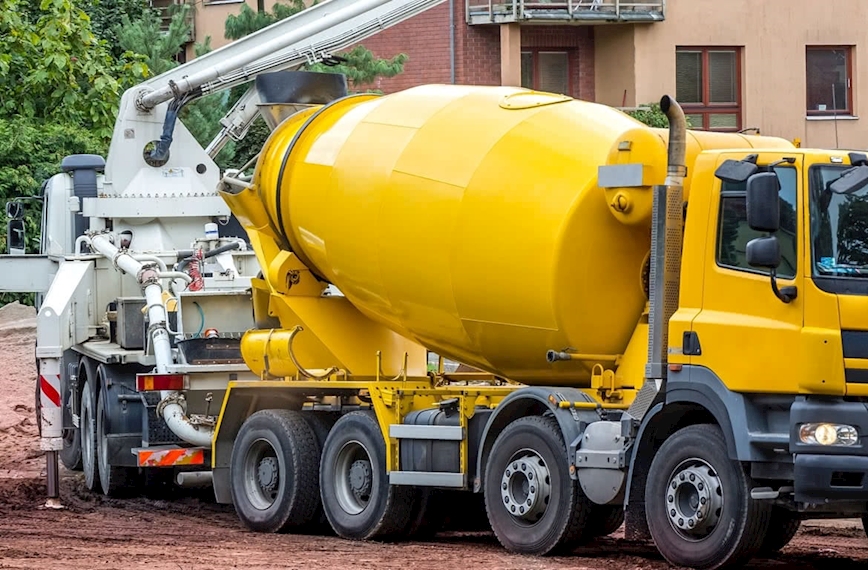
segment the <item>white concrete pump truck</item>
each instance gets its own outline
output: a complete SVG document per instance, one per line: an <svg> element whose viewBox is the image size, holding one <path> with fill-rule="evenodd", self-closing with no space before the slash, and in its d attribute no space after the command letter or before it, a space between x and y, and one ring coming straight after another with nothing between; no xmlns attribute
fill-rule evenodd
<svg viewBox="0 0 868 570"><path fill-rule="evenodd" d="M207 484L211 478L211 438L228 382L256 378L242 361L239 344L242 333L254 326L251 279L261 271L244 233L217 190L221 174L213 159L228 139L240 140L260 113L272 127L277 119L261 97L288 106L329 103L326 97L346 95L346 78L337 74L312 74L302 101L291 91L280 91L281 75L306 63L334 61L333 54L444 1L438 0L328 0L125 91L107 156L75 155L64 158L59 172L43 184L41 238L37 254L25 254L23 210L32 197L22 197L7 203L9 254L0 256L0 291L37 293L36 401L42 447L47 457L48 506L59 506L58 457L68 469L83 470L87 487L111 496L126 487L171 479L181 486ZM181 107L196 98L253 81L249 90L221 121L221 133L204 149L177 118Z"/></svg>

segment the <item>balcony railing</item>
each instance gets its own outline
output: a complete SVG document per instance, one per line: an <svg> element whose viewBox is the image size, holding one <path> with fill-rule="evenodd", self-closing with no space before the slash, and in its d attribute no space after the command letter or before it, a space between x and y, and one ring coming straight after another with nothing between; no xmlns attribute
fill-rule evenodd
<svg viewBox="0 0 868 570"><path fill-rule="evenodd" d="M565 0L466 0L467 23L474 24L509 23L528 21L547 21L558 22L571 21L575 23L630 23L663 21L665 17L665 0Z"/></svg>

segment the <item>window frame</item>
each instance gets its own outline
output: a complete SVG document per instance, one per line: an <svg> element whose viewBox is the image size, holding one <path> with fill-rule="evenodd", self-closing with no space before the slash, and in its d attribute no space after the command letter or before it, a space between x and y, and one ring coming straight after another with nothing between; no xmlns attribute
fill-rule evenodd
<svg viewBox="0 0 868 570"><path fill-rule="evenodd" d="M556 48L546 47L542 48L536 47L526 47L522 46L520 50L520 62L524 54L531 53L532 77L531 79L532 85L529 89L539 90L539 53L557 53L566 55L567 71L567 96L572 96L574 86L573 83L573 58L571 48Z"/></svg>
<svg viewBox="0 0 868 570"><path fill-rule="evenodd" d="M716 132L740 132L743 127L743 103L742 56L743 48L739 46L691 46L681 45L676 47L676 91L677 89L677 53L682 52L701 52L702 84L701 88L702 96L702 103L694 103L680 102L686 115L693 115L700 114L703 118L703 125L694 125L690 128ZM735 87L736 97L735 105L728 103L713 103L709 102L710 92L709 59L709 52L715 51L731 51L735 53L735 63L736 67L735 76L736 83ZM736 114L736 127L712 128L706 126L709 122L709 117L715 114Z"/></svg>
<svg viewBox="0 0 868 570"><path fill-rule="evenodd" d="M722 233L725 210L724 203L727 199L739 199L746 200L746 190L724 190L724 181L717 180L720 190L718 194L718 202L717 207L718 211L715 229L714 254L714 262L718 269L769 277L770 271L763 269L725 264L721 259L720 255L722 242ZM804 261L800 259L800 238L798 233L799 229L800 207L798 191L799 175L799 170L791 166L779 166L775 168L790 168L796 171L796 204L794 210L794 220L796 228L794 243L796 244L795 265L792 276L775 272L778 280L790 282L795 281L799 274L800 265Z"/></svg>
<svg viewBox="0 0 868 570"><path fill-rule="evenodd" d="M850 45L806 45L805 54L805 104L806 116L812 117L855 116L853 105L854 101L853 94L853 58L854 46ZM811 51L836 51L834 50L844 51L846 58L846 77L847 81L846 90L847 97L846 104L846 108L842 110L827 110L823 111L809 108L809 93L808 86L809 82L808 53Z"/></svg>

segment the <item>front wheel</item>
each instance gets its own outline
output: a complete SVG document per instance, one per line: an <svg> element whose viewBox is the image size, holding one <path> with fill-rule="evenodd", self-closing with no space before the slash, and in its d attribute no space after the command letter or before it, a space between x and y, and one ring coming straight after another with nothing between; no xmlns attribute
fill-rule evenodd
<svg viewBox="0 0 868 570"><path fill-rule="evenodd" d="M519 419L509 424L495 440L485 470L484 490L485 502L491 527L502 546L512 553L543 555L575 546L582 536L591 505L576 481L571 479L564 440L556 420L549 417L532 416Z"/></svg>
<svg viewBox="0 0 868 570"><path fill-rule="evenodd" d="M765 555L773 555L785 547L793 538L797 533L801 525L801 519L799 514L780 507L774 507L771 515L769 527L760 549L759 553Z"/></svg>
<svg viewBox="0 0 868 570"><path fill-rule="evenodd" d="M650 532L658 550L672 565L704 570L741 566L757 553L767 532L772 507L770 503L753 500L750 496L751 482L739 463L729 459L723 434L718 426L704 424L689 426L678 431L663 443L651 464L646 485L646 516Z"/></svg>

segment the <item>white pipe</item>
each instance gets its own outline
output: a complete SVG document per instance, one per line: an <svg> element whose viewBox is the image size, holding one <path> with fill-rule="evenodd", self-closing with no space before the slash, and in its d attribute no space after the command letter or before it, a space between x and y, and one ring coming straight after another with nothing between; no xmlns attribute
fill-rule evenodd
<svg viewBox="0 0 868 570"><path fill-rule="evenodd" d="M187 93L232 71L243 70L245 66L274 53L284 47L305 39L389 2L389 0L357 0L347 7L324 15L308 24L289 30L275 38L253 47L245 52L216 63L213 67L176 79L174 85L168 85L144 95L139 104L142 109L150 109L175 97L176 93Z"/></svg>
<svg viewBox="0 0 868 570"><path fill-rule="evenodd" d="M130 254L119 250L106 234L98 234L90 238L91 247L112 261L120 269L135 276L143 288L150 325L150 333L155 356L157 373L166 374L173 361L170 337L167 330L167 312L162 300L163 290L159 280L161 274L153 269L147 268ZM198 446L211 447L212 429L206 426L192 425L182 404L184 398L179 391L160 391L161 401L157 408L170 430L183 440ZM165 277L172 277L171 272Z"/></svg>

